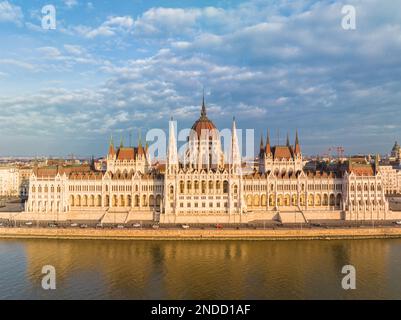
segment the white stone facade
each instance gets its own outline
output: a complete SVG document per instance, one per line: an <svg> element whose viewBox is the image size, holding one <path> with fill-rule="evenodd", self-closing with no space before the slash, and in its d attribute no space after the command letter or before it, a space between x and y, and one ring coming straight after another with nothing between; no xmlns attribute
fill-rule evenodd
<svg viewBox="0 0 401 320"><path fill-rule="evenodd" d="M68 214L76 212L85 213L100 212L106 217L111 214L126 214L125 221L140 220L158 221L162 223L233 223L277 219L283 221L292 215L302 221L327 218L354 220L391 219L386 197L388 177L383 168L377 168L377 164L349 162L341 165L337 171L320 170L310 171L304 169L302 155L297 133L294 146L290 146L289 139L285 146L271 146L269 136L265 144L261 143L259 169L251 174L243 174L235 122L233 121L231 145L228 160L224 160L220 144L211 142L219 140L218 131L206 116L206 111L203 104L201 117L193 127L195 134L190 135L187 153L202 155L193 161L179 160L174 123L170 125L166 167L151 167L147 147L121 147L115 150L111 141L107 161L107 171L103 172L87 167L70 166L34 170L30 180L29 198L26 204L26 211L32 213L59 213ZM212 136L198 134L206 128L214 130ZM217 154L216 161L211 161L210 153Z"/></svg>

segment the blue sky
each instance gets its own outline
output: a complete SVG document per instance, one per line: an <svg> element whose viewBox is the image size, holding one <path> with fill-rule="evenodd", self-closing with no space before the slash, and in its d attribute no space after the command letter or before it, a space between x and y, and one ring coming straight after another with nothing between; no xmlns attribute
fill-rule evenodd
<svg viewBox="0 0 401 320"><path fill-rule="evenodd" d="M39 1L0 0L0 155L65 155L73 153L84 156L105 154L111 132L118 142L122 134L126 138L131 130L136 137L139 127L144 134L150 127L167 129L170 116L178 120L179 129L189 127L198 116L204 86L209 116L219 128L228 128L233 115L237 120L237 128L255 128L256 140L269 127L274 142L278 128L283 142L287 130L292 137L298 127L304 154L324 153L331 146L344 146L346 153L388 153L396 139L401 140L401 2L390 0L309 1L305 0L270 1L266 0L234 1L177 1L128 0L122 1L85 1L81 0ZM52 3L57 9L57 30L41 29L41 7ZM344 30L341 26L341 8L345 3L356 7L356 30Z"/></svg>

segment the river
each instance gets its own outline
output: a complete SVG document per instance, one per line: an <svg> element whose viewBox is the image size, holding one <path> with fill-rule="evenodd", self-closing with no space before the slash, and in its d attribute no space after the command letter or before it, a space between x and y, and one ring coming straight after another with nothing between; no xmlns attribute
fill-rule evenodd
<svg viewBox="0 0 401 320"><path fill-rule="evenodd" d="M0 299L401 299L401 240L395 239L371 240L292 241L120 241L88 240L0 240ZM54 266L56 271L56 290L47 291L41 288L42 268L46 265ZM356 270L356 290L344 290L340 283L344 276L341 272L343 265L353 265Z"/></svg>

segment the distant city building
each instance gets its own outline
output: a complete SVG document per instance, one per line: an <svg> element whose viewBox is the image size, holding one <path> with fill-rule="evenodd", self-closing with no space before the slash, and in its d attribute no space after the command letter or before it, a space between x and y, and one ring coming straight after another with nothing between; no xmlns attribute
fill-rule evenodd
<svg viewBox="0 0 401 320"><path fill-rule="evenodd" d="M397 141L396 141L391 151L390 157L389 160L394 163L396 162L396 163L400 164L401 158L401 148Z"/></svg>

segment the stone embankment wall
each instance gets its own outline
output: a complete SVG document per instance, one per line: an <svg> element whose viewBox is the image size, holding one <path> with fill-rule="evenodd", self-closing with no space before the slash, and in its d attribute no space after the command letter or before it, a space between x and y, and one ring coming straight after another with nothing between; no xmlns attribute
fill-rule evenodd
<svg viewBox="0 0 401 320"><path fill-rule="evenodd" d="M56 239L100 239L123 240L290 240L313 239L327 240L332 239L355 239L378 238L401 238L401 228L393 227L381 228L357 228L353 229L349 228L337 229L291 229L269 230L256 230L244 229L236 230L227 229L219 230L215 229L207 230L196 229L190 230L171 229L145 230L124 229L120 230L112 229L73 229L9 228L0 228L0 238L33 238Z"/></svg>

